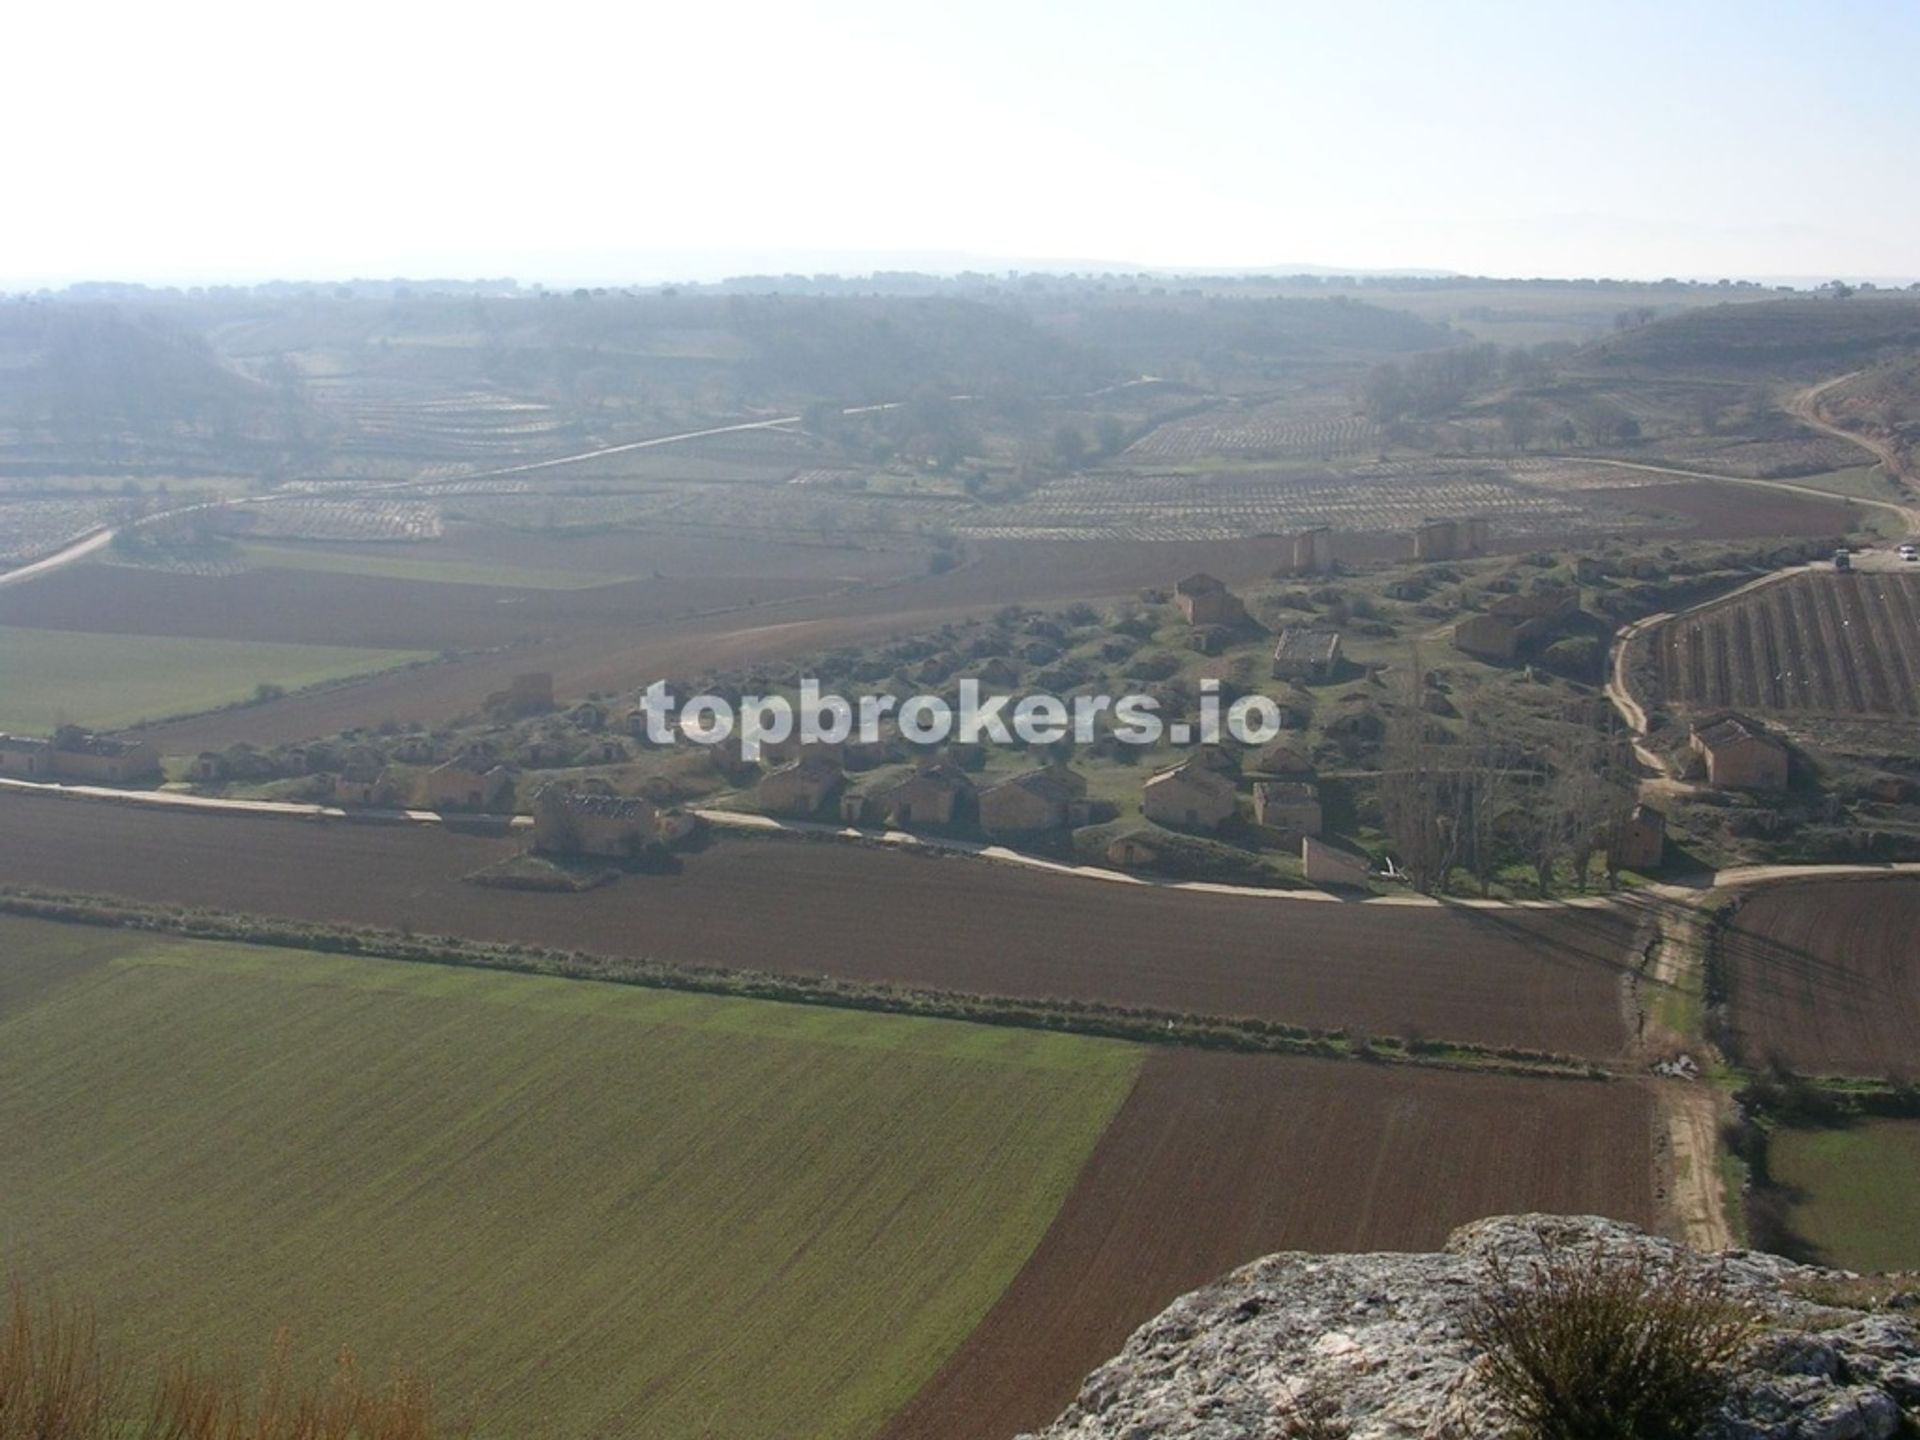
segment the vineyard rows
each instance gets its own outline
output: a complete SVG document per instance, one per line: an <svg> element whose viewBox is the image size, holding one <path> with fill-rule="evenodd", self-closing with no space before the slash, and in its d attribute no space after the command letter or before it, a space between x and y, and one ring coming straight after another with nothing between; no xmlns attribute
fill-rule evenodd
<svg viewBox="0 0 1920 1440"><path fill-rule="evenodd" d="M1662 691L1668 703L1694 711L1728 708L1783 714L1834 715L1883 718L1920 716L1920 575L1803 574L1670 622L1655 632L1653 641Z"/></svg>

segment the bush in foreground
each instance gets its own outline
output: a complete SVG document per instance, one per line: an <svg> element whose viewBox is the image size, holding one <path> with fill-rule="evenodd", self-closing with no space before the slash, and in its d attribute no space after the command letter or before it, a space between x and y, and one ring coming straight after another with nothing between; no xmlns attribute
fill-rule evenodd
<svg viewBox="0 0 1920 1440"><path fill-rule="evenodd" d="M1690 1440L1726 1393L1732 1363L1753 1333L1753 1322L1708 1275L1655 1270L1644 1256L1628 1259L1593 1254L1549 1257L1519 1276L1497 1265L1489 1292L1468 1315L1467 1336L1485 1351L1484 1374L1493 1394L1526 1440Z"/></svg>

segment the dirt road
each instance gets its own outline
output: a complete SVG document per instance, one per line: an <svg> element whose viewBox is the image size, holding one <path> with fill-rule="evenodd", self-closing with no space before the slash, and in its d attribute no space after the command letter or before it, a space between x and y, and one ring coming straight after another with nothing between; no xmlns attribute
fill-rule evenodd
<svg viewBox="0 0 1920 1440"><path fill-rule="evenodd" d="M1858 377L1863 372L1855 371L1826 380L1799 392L1788 399L1785 409L1797 419L1808 426L1864 449L1876 457L1896 485L1911 487L1914 478L1906 473L1899 454L1893 447L1877 437L1839 426L1825 419L1820 409L1821 398L1828 392ZM1909 523L1909 533L1920 533L1920 525ZM1908 510L1910 516L1917 512Z"/></svg>

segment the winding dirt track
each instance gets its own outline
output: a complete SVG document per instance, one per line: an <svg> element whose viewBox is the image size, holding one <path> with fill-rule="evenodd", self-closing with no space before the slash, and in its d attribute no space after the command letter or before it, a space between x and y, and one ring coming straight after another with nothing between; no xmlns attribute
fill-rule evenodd
<svg viewBox="0 0 1920 1440"><path fill-rule="evenodd" d="M1052 1420L1090 1370L1118 1351L1129 1332L1180 1294L1217 1279L1230 1268L1281 1249L1324 1252L1437 1248L1453 1227L1485 1215L1522 1212L1595 1213L1653 1225L1651 1098L1645 1086L1380 1070L1334 1062L1266 1059L1168 1051L1150 1058L1129 1101L1106 1133L1038 1250L973 1335L882 1434L884 1440L997 1440Z"/></svg>
<svg viewBox="0 0 1920 1440"><path fill-rule="evenodd" d="M0 793L0 882L337 923L371 925L714 965L836 975L1024 997L1058 997L1517 1046L1610 1059L1625 1045L1620 976L1630 961L1636 920L1615 909L1500 911L1321 904L1284 906L1158 888L1095 884L966 858L907 854L828 841L719 840L673 875L626 877L616 885L579 895L532 894L464 885L461 877L516 850L519 842L412 826L391 827L181 813Z"/></svg>

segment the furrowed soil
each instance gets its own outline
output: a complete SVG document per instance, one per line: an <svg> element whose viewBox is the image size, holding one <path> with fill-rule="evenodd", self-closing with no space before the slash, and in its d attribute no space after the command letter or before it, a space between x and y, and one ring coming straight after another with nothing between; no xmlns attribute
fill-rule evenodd
<svg viewBox="0 0 1920 1440"><path fill-rule="evenodd" d="M691 581L643 581L579 590L508 589L290 569L266 569L216 578L88 564L0 593L0 622L56 629L286 639L324 635L337 644L399 644L432 650L501 647L422 669L159 727L147 733L169 753L191 753L243 741L265 745L299 741L388 721L438 723L478 711L486 696L526 670L552 670L561 698L632 689L659 678L691 679L717 668L781 658L918 630L1011 603L1044 604L1130 595L1203 567L1234 584L1269 575L1284 553L1278 539L1217 542L980 542L971 561L942 575L847 586L804 575L793 599L757 601L751 585L726 579L754 560L711 561L724 581L713 594Z"/></svg>
<svg viewBox="0 0 1920 1440"><path fill-rule="evenodd" d="M1453 1227L1485 1215L1534 1211L1598 1214L1653 1225L1650 1097L1641 1086L1383 1070L1333 1062L1161 1052L1148 1062L1130 1100L1103 1139L1037 1253L968 1342L886 1430L884 1440L981 1440L1041 1427L1067 1404L1088 1372L1119 1350L1127 1335L1180 1294L1213 1281L1233 1267L1275 1251L1427 1250L1437 1248Z"/></svg>
<svg viewBox="0 0 1920 1440"><path fill-rule="evenodd" d="M1842 536L1861 522L1861 510L1840 499L1829 500L1781 491L1707 481L1684 481L1676 483L1610 489L1592 496L1592 503L1682 521L1684 527L1672 532L1673 538L1721 539Z"/></svg>
<svg viewBox="0 0 1920 1440"><path fill-rule="evenodd" d="M680 874L627 876L611 887L563 896L463 885L461 877L516 851L520 842L421 828L220 817L0 794L0 882L302 919L527 943L679 962L839 976L1025 997L1059 997L1610 1057L1626 1043L1619 983L1634 938L1631 918L1609 910L1502 911L1254 900L1059 876L960 857L919 856L837 842L725 839L686 857Z"/></svg>
<svg viewBox="0 0 1920 1440"><path fill-rule="evenodd" d="M1768 886L1745 898L1715 941L1742 1060L1758 1065L1776 1057L1805 1072L1877 1075L1911 1073L1920 1043L1920 883L1905 878L1820 881Z"/></svg>
<svg viewBox="0 0 1920 1440"><path fill-rule="evenodd" d="M156 937L0 917L0 977L28 977L0 994L0 1227L10 1274L95 1303L112 1349L133 1356L189 1354L213 1368L256 1366L286 1326L296 1378L324 1372L343 1345L374 1375L396 1362L431 1374L442 1405L477 1411L485 1435L800 1436L864 1440L961 1345L1035 1249L1131 1084L1144 1051L1078 1037Z"/></svg>

